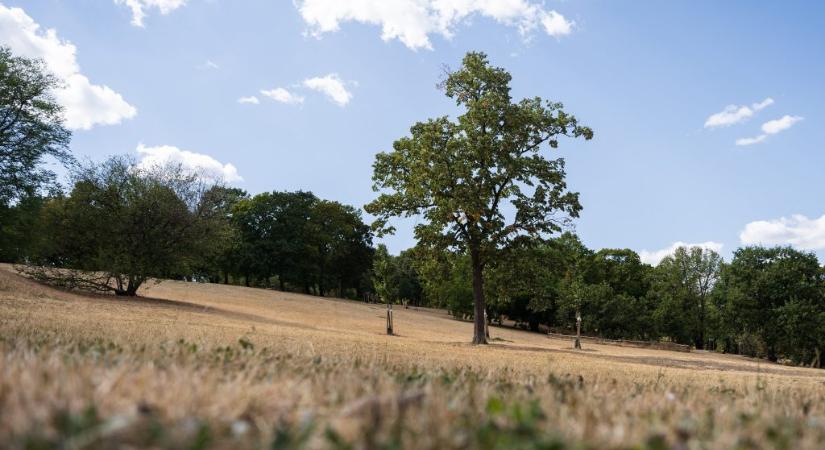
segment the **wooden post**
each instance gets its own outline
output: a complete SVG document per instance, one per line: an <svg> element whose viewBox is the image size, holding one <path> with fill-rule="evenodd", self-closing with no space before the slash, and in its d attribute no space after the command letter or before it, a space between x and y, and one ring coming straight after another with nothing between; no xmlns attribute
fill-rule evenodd
<svg viewBox="0 0 825 450"><path fill-rule="evenodd" d="M387 302L387 335L392 335L394 334L393 329L393 317L392 304L389 302Z"/></svg>
<svg viewBox="0 0 825 450"><path fill-rule="evenodd" d="M574 347L576 349L581 349L580 337L581 321L581 316L579 312L577 310L576 321L576 337Z"/></svg>
<svg viewBox="0 0 825 450"><path fill-rule="evenodd" d="M490 339L489 327L488 317L486 309L485 309L484 313L485 333L485 337L488 339Z"/></svg>

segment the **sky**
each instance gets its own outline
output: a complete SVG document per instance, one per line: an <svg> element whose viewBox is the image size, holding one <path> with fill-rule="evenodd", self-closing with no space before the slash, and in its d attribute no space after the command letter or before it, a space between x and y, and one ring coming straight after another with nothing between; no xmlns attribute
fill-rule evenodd
<svg viewBox="0 0 825 450"><path fill-rule="evenodd" d="M742 244L789 245L825 256L825 129L822 125L825 96L825 3L752 1L440 0L0 0L0 43L21 55L41 58L64 82L54 96L65 108L66 123L73 131L72 150L78 158L99 161L114 154L129 154L145 165L174 160L253 193L275 190L309 190L321 197L360 207L374 198L371 165L377 152L390 150L393 141L406 135L414 122L461 112L436 86L446 67L457 67L467 51L485 51L493 64L511 71L513 99L538 96L558 102L596 133L592 141L561 139L559 150L545 150L545 156L566 158L569 188L581 193L582 211L574 230L590 248L631 248L653 264L680 245L699 245L719 251L726 259ZM415 244L411 219L399 221L396 235L379 240L396 253Z"/></svg>

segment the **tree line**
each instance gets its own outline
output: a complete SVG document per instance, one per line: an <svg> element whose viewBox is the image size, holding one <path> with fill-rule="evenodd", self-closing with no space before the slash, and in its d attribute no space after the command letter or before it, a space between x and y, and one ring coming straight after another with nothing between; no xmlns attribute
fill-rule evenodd
<svg viewBox="0 0 825 450"><path fill-rule="evenodd" d="M28 240L16 249L23 253L3 255L7 260L27 261L26 271L36 278L66 287L113 292L118 295L133 296L148 279L171 278L239 284L324 295L357 297L369 287L369 273L372 263L372 235L357 209L337 202L320 199L309 192L268 192L251 196L242 190L209 183L175 165L143 168L127 157L113 157L99 164L92 164L74 172L70 191L40 198L18 203L9 209L19 217L32 216L4 229L4 234L28 234Z"/></svg>
<svg viewBox="0 0 825 450"><path fill-rule="evenodd" d="M485 320L540 331L571 332L579 315L584 333L609 338L669 341L706 349L821 366L820 352L825 342L825 272L814 254L783 247L748 247L737 249L729 263L707 248L680 248L655 266L646 264L630 249L589 250L570 229L582 209L578 193L567 189L564 159L546 157L542 149L556 149L563 138L590 140L594 134L558 103L535 98L512 101L508 71L491 65L484 53L468 53L457 70L446 70L440 87L464 112L456 118L441 117L417 123L390 150L376 155L373 179L377 197L364 208L377 219L366 225L359 209L301 191L249 194L174 165L144 167L128 157L114 157L100 163L78 164L67 150L71 134L61 123L61 109L50 93L59 81L47 73L41 62L18 57L2 48L0 64L0 260L21 263L28 275L67 288L105 291L131 297L151 278L182 278L353 298L378 291L383 301L444 308L457 317L475 322L473 343L486 344ZM373 237L393 232L392 218L419 217L415 232L418 244L394 257L383 245L373 247ZM61 186L43 164L49 158L65 165L70 173L68 187Z"/></svg>
<svg viewBox="0 0 825 450"><path fill-rule="evenodd" d="M485 270L488 320L535 331L573 334L578 313L582 318L582 332L587 335L615 339L674 342L700 349L745 355L821 367L821 352L825 345L825 271L815 254L784 247L750 246L736 249L730 262L725 262L715 251L698 247L681 247L654 266L642 262L638 254L630 249L588 249L574 233L564 233L558 237L508 250ZM419 245L396 256L388 255L379 248L377 257L383 255L393 290L388 293L390 300L446 309L458 318L473 318L472 270L470 256L460 252L437 252Z"/></svg>

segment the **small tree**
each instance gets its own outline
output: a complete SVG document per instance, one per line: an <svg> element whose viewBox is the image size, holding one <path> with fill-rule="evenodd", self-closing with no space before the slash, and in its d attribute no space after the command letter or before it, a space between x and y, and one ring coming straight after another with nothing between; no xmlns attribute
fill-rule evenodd
<svg viewBox="0 0 825 450"><path fill-rule="evenodd" d="M581 210L577 193L567 191L563 159L548 160L539 153L543 146L557 148L559 136L592 138L593 132L563 111L561 103L545 102L537 97L512 103L510 93L510 74L504 69L491 66L484 53L467 53L459 70L448 73L441 86L447 95L466 111L455 121L443 117L413 124L410 136L395 141L392 152L377 154L374 166L374 190L382 193L364 208L377 217L374 227L381 233L394 231L387 223L392 216L423 216L424 221L415 227L415 236L424 244L467 252L471 257L474 306L474 344L486 344L485 329L484 269L496 252L520 236L527 235L537 237L558 231ZM504 212L508 202L515 212L509 220Z"/></svg>
<svg viewBox="0 0 825 450"><path fill-rule="evenodd" d="M209 220L211 216L202 202L203 185L195 175L185 173L178 167L137 168L128 158L113 158L100 165L87 167L75 175L74 187L68 197L55 199L44 207L43 225L45 238L34 263L21 269L27 273L41 280L65 287L114 292L118 295L134 296L141 285L151 277L168 277L190 273L212 242L217 228Z"/></svg>

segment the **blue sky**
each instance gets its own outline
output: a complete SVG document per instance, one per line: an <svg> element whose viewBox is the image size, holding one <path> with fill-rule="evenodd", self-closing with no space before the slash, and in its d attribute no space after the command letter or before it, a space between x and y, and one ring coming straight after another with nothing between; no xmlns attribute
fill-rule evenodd
<svg viewBox="0 0 825 450"><path fill-rule="evenodd" d="M825 255L825 128L821 126L825 91L825 7L820 2L602 1L345 0L243 0L0 0L0 43L20 53L43 57L55 71L71 80L58 97L66 103L74 133L72 148L76 155L97 160L123 152L148 161L172 157L213 170L252 193L273 190L310 190L322 197L360 206L371 200L371 164L376 152L386 150L418 120L457 112L453 103L435 88L444 64L457 67L465 51L480 50L513 74L513 97L539 96L561 102L596 134L591 142L564 141L554 154L567 159L569 187L580 192L584 209L575 229L589 247L632 247L653 263L677 243L705 243L725 255L744 243L788 244ZM386 242L394 253L414 244L409 220Z"/></svg>

